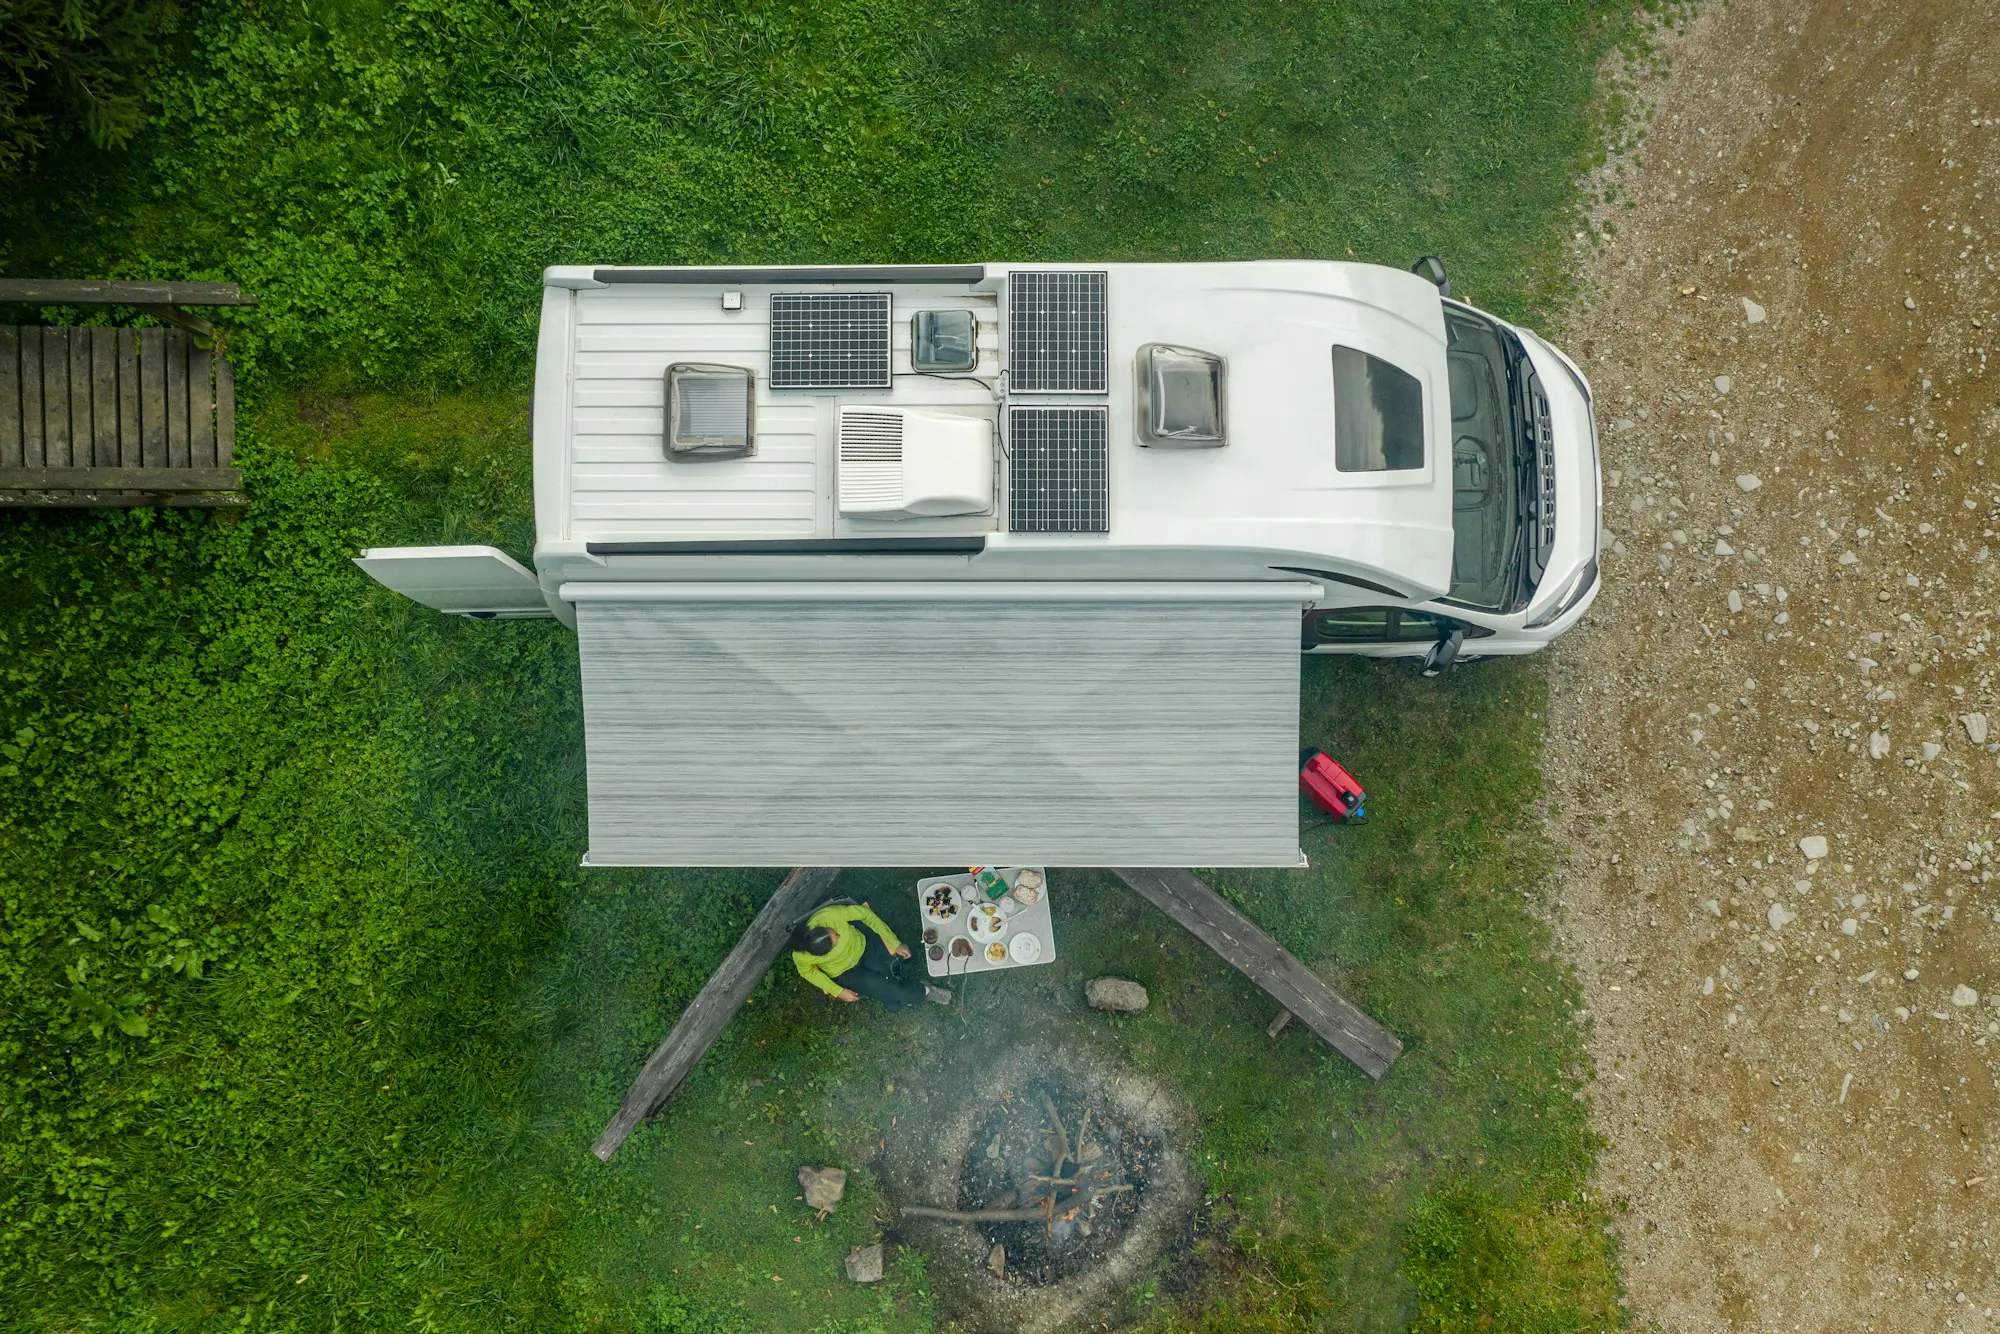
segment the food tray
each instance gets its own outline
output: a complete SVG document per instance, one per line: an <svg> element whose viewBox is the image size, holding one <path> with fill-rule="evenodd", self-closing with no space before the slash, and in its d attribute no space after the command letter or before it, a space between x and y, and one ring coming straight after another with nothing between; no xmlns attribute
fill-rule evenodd
<svg viewBox="0 0 2000 1334"><path fill-rule="evenodd" d="M1012 892L1023 871L1033 871L1030 881L1039 878L1041 882L1030 896L1036 901L999 920L997 931L972 933L967 928L973 912L964 906L948 921L940 922L926 907L934 890L946 887L963 899L973 882L970 874L925 878L915 887L925 927L937 931L937 944L945 953L943 958L931 960L927 946L923 952L929 975L940 978L1029 966L1005 948L1017 931L1035 935L1042 947L1035 964L1052 963L1057 954L1052 926L1046 872L1039 868L1000 868ZM953 940L966 940L972 947L971 957L954 957L950 951ZM995 962L986 956L990 945L1003 946L1002 958ZM987 902L980 896L976 903Z"/></svg>

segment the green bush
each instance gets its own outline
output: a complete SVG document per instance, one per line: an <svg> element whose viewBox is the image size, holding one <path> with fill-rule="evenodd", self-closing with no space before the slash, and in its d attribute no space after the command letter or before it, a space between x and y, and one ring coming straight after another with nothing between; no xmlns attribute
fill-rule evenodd
<svg viewBox="0 0 2000 1334"><path fill-rule="evenodd" d="M16 174L35 154L71 128L81 129L89 142L103 149L127 144L144 123L148 90L146 68L155 53L155 40L174 27L182 12L179 0L0 0L0 180Z"/></svg>

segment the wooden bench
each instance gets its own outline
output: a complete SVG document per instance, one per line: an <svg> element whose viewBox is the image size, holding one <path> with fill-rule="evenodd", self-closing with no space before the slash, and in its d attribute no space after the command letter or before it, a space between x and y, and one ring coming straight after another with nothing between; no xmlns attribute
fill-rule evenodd
<svg viewBox="0 0 2000 1334"><path fill-rule="evenodd" d="M0 280L0 304L112 304L130 306L171 322L176 327L135 329L0 325L0 507L224 507L245 505L240 470L233 466L235 411L233 366L220 349L218 330L183 306L254 305L256 300L229 284Z"/></svg>

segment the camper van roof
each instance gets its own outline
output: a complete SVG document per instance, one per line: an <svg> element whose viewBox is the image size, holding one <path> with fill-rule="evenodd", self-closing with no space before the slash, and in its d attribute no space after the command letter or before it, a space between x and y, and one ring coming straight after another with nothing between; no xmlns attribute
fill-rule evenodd
<svg viewBox="0 0 2000 1334"><path fill-rule="evenodd" d="M553 551L672 544L884 538L971 542L990 556L1063 548L1095 553L1108 573L1141 574L1157 556L1174 578L1253 563L1349 573L1411 596L1433 596L1448 588L1451 562L1451 439L1443 323L1438 292L1426 279L1381 266L1313 261L1227 263L647 269L567 266L546 270L534 418L538 544ZM866 404L993 420L1005 450L1007 413L1016 406L1103 406L1107 419L1102 532L1010 532L1005 455L993 514L891 520L843 515L835 495L835 421L842 404ZM773 388L773 299L789 293L887 293L890 371L888 388ZM1100 274L1104 361L1086 392L1050 391L1030 364L1037 350L1010 337L1011 274ZM1137 357L1151 343L1193 349L1223 358L1227 443L1218 448L1146 448L1139 442ZM742 367L754 376L755 453L753 457L671 462L663 452L665 367L683 362ZM1421 393L1421 450L1405 448L1396 471L1343 471L1335 452L1335 348L1353 349ZM978 364L971 375L919 374L911 366L911 315L926 310L969 310L976 321Z"/></svg>

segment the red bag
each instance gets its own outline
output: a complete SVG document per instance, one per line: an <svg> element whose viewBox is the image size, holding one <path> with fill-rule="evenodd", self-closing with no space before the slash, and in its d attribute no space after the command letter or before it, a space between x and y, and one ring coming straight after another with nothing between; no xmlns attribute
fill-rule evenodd
<svg viewBox="0 0 2000 1334"><path fill-rule="evenodd" d="M1318 807L1339 822L1358 822L1367 819L1364 807L1365 791L1353 776L1321 750L1314 748L1301 755L1300 790Z"/></svg>

